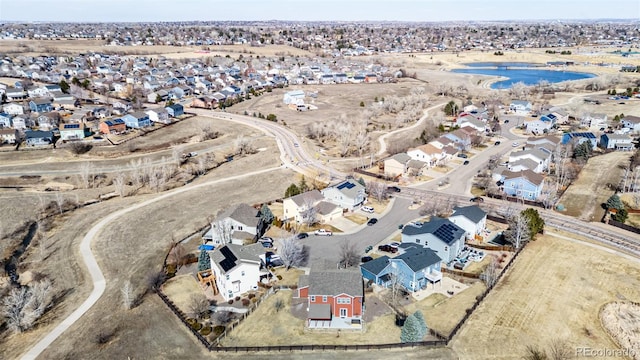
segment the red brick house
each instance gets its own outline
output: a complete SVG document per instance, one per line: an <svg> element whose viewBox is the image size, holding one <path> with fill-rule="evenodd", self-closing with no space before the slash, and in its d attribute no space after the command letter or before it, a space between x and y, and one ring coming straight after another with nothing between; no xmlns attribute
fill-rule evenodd
<svg viewBox="0 0 640 360"><path fill-rule="evenodd" d="M99 130L101 134L119 133L123 132L126 130L126 126L125 122L121 119L111 119L113 120L108 120L104 121L99 124Z"/></svg>
<svg viewBox="0 0 640 360"><path fill-rule="evenodd" d="M362 329L362 317L364 310L364 288L363 279L359 271L343 270L331 270L327 271L316 271L300 277L296 297L308 299L307 305L307 327L314 328L357 329Z"/></svg>

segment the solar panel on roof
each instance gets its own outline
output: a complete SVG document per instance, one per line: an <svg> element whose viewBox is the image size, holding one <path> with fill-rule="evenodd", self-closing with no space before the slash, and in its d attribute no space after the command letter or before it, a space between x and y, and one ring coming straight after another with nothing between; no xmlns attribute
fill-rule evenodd
<svg viewBox="0 0 640 360"><path fill-rule="evenodd" d="M80 127L80 125L78 124L65 124L64 127L66 129L79 129Z"/></svg>
<svg viewBox="0 0 640 360"><path fill-rule="evenodd" d="M235 267L237 259L235 255L232 252L227 246L225 246L220 249L220 251L223 255L226 258L220 262L220 265L225 272Z"/></svg>

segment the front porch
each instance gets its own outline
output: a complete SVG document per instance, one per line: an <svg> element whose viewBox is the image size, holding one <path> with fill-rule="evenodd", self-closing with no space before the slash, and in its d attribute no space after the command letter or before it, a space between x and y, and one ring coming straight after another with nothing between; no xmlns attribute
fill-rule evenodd
<svg viewBox="0 0 640 360"><path fill-rule="evenodd" d="M360 317L333 317L331 310L331 306L328 304L311 304L309 307L307 322L307 328L312 330L323 329L333 330L337 329L346 330L362 330L362 321Z"/></svg>

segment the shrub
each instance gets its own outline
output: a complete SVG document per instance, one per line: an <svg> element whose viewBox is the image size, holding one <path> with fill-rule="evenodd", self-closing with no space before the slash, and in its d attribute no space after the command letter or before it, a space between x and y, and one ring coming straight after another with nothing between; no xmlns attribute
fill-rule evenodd
<svg viewBox="0 0 640 360"><path fill-rule="evenodd" d="M285 304L283 300L281 299L277 299L274 304L274 306L277 312L278 312L284 308L285 306Z"/></svg>
<svg viewBox="0 0 640 360"><path fill-rule="evenodd" d="M235 301L240 301L241 297L240 299L240 296L236 296L235 299Z"/></svg>
<svg viewBox="0 0 640 360"><path fill-rule="evenodd" d="M201 323L197 322L195 322L195 323L191 325L192 329L196 330L196 331L200 330L203 326Z"/></svg>
<svg viewBox="0 0 640 360"><path fill-rule="evenodd" d="M176 265L177 264L167 264L166 269L166 274L169 276L175 276L177 270Z"/></svg>
<svg viewBox="0 0 640 360"><path fill-rule="evenodd" d="M234 300L233 299L229 299L228 302L229 305L233 304Z"/></svg>
<svg viewBox="0 0 640 360"><path fill-rule="evenodd" d="M197 324L197 320L194 318L187 318L186 321L188 325L193 326L196 322Z"/></svg>
<svg viewBox="0 0 640 360"><path fill-rule="evenodd" d="M201 334L205 336L209 335L212 331L212 328L209 326L204 326L200 331Z"/></svg>
<svg viewBox="0 0 640 360"><path fill-rule="evenodd" d="M283 278L281 275L277 275L277 279L280 280L284 279Z"/></svg>
<svg viewBox="0 0 640 360"><path fill-rule="evenodd" d="M254 293L250 293L248 296L249 299L253 299L255 296L255 294Z"/></svg>
<svg viewBox="0 0 640 360"><path fill-rule="evenodd" d="M217 337L223 333L225 331L226 327L222 325L218 325L213 328L213 333L215 337Z"/></svg>
<svg viewBox="0 0 640 360"><path fill-rule="evenodd" d="M244 306L248 306L250 303L250 299L246 298L242 299L242 305Z"/></svg>
<svg viewBox="0 0 640 360"><path fill-rule="evenodd" d="M251 301L252 303L256 303L258 300L258 298L252 298Z"/></svg>

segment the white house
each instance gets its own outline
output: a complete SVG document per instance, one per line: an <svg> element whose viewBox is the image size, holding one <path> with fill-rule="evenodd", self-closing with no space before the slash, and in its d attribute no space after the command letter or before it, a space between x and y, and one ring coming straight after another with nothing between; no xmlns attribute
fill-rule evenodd
<svg viewBox="0 0 640 360"><path fill-rule="evenodd" d="M636 116L628 115L626 116L620 120L621 125L625 128L629 128L631 132L640 132L640 117Z"/></svg>
<svg viewBox="0 0 640 360"><path fill-rule="evenodd" d="M61 128L59 129L60 133L60 138L65 141L70 140L77 140L85 138L85 127L83 123L69 123L67 124L63 124Z"/></svg>
<svg viewBox="0 0 640 360"><path fill-rule="evenodd" d="M467 239L472 239L476 236L480 236L485 229L487 216L486 212L476 205L461 207L454 207L454 212L448 219L465 231L465 235Z"/></svg>
<svg viewBox="0 0 640 360"><path fill-rule="evenodd" d="M611 149L628 151L634 149L634 145L633 140L628 134L608 134L606 133L601 135L600 142L600 146L605 149Z"/></svg>
<svg viewBox="0 0 640 360"><path fill-rule="evenodd" d="M348 179L320 191L326 200L336 204L341 208L345 209L352 210L363 204L366 198L365 187L353 179Z"/></svg>
<svg viewBox="0 0 640 360"><path fill-rule="evenodd" d="M245 246L230 244L217 247L209 253L212 272L215 278L216 285L220 294L225 300L229 300L251 290L255 290L262 278L268 277L268 272L265 268L265 251L261 244L257 243Z"/></svg>
<svg viewBox="0 0 640 360"><path fill-rule="evenodd" d="M384 172L386 177L390 178L394 178L405 174L407 170L407 164L411 158L407 153L398 153L384 160Z"/></svg>
<svg viewBox="0 0 640 360"><path fill-rule="evenodd" d="M294 90L288 92L284 94L283 99L284 104L296 104L300 102L300 101L304 102L305 94L303 90Z"/></svg>
<svg viewBox="0 0 640 360"><path fill-rule="evenodd" d="M526 115L527 115L531 112L532 108L532 104L528 101L524 100L512 100L510 104L509 109L517 114Z"/></svg>
<svg viewBox="0 0 640 360"><path fill-rule="evenodd" d="M328 222L342 216L342 209L335 204L325 201L323 195L316 189L287 198L283 199L283 212L284 218L299 223L309 220L310 222L315 221L322 223Z"/></svg>
<svg viewBox="0 0 640 360"><path fill-rule="evenodd" d="M153 122L167 124L171 123L168 112L163 108L157 108L153 109L147 110L145 112L149 117L149 119Z"/></svg>
<svg viewBox="0 0 640 360"><path fill-rule="evenodd" d="M220 213L212 223L211 227L203 237L206 242L210 241L215 245L222 245L230 242L234 244L242 245L246 242L250 242L256 239L260 222L259 211L251 206L243 203Z"/></svg>
<svg viewBox="0 0 640 360"><path fill-rule="evenodd" d="M407 154L412 160L416 160L421 161L426 163L430 166L436 166L437 162L443 159L444 155L444 150L435 146L435 145L429 143L409 150L408 149Z"/></svg>
<svg viewBox="0 0 640 360"><path fill-rule="evenodd" d="M588 128L592 131L600 131L605 130L608 126L608 119L607 114L601 113L593 113L595 114L590 114L583 116L580 120L580 126Z"/></svg>
<svg viewBox="0 0 640 360"><path fill-rule="evenodd" d="M527 150L512 152L509 157L509 167L511 171L519 171L525 169L514 169L515 163L522 160L527 160L532 161L535 165L534 169L529 166L527 168L537 173L540 173L548 169L550 161L551 155L548 153L538 149L530 149Z"/></svg>
<svg viewBox="0 0 640 360"><path fill-rule="evenodd" d="M11 103L4 105L3 110L6 113L12 115L20 115L24 114L24 108L22 105L15 103Z"/></svg>
<svg viewBox="0 0 640 360"><path fill-rule="evenodd" d="M403 227L402 232L402 243L414 243L433 250L445 263L450 263L459 255L464 246L465 234L465 230L447 219L433 217L429 222L423 223L411 223Z"/></svg>

